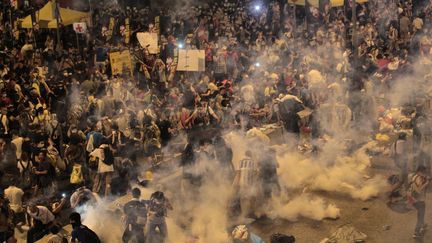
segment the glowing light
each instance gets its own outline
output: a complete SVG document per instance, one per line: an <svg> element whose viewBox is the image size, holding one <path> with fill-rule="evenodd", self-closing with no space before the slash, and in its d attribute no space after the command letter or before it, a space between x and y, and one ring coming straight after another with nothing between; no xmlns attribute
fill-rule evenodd
<svg viewBox="0 0 432 243"><path fill-rule="evenodd" d="M258 62L256 63L255 64L256 67L260 67L260 63Z"/></svg>
<svg viewBox="0 0 432 243"><path fill-rule="evenodd" d="M66 193L62 193L62 197L65 198L66 198Z"/></svg>
<svg viewBox="0 0 432 243"><path fill-rule="evenodd" d="M179 43L178 46L181 50L184 46L182 43Z"/></svg>
<svg viewBox="0 0 432 243"><path fill-rule="evenodd" d="M255 7L254 7L256 11L258 11L262 8L261 7L260 5L255 5Z"/></svg>

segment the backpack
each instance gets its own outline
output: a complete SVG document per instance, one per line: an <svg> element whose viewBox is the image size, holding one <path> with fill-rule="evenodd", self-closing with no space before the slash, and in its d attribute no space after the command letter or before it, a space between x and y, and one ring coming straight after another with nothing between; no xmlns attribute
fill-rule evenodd
<svg viewBox="0 0 432 243"><path fill-rule="evenodd" d="M60 138L60 134L59 127L60 123L58 121L57 124L55 126L51 123L49 123L50 127L51 125L52 131L50 135L51 139L56 140Z"/></svg>
<svg viewBox="0 0 432 243"><path fill-rule="evenodd" d="M295 241L295 237L290 235L286 235L278 233L276 233L272 235L270 239L270 243L294 243Z"/></svg>
<svg viewBox="0 0 432 243"><path fill-rule="evenodd" d="M88 166L89 168L94 170L98 168L99 158L95 156L91 155L90 155L88 163Z"/></svg>
<svg viewBox="0 0 432 243"><path fill-rule="evenodd" d="M149 211L153 212L154 213L156 217L162 217L166 216L166 210L167 212L164 202L159 202L159 203L154 199L152 199L149 204Z"/></svg>
<svg viewBox="0 0 432 243"><path fill-rule="evenodd" d="M90 153L94 151L95 147L94 149L94 134L91 134L89 137L86 147L86 151Z"/></svg>
<svg viewBox="0 0 432 243"><path fill-rule="evenodd" d="M104 157L105 157L103 162L107 165L113 165L114 163L114 157L112 152L110 148L108 147L106 147L102 150L104 150Z"/></svg>
<svg viewBox="0 0 432 243"><path fill-rule="evenodd" d="M32 176L31 167L30 169L31 162L28 162L27 166L24 166L23 162L21 160L17 161L19 162L23 169L20 182L20 186L18 186L24 190L30 188L32 185Z"/></svg>
<svg viewBox="0 0 432 243"><path fill-rule="evenodd" d="M132 203L127 203L124 208L124 213L125 213L127 217L127 221L130 223L145 225L146 224L146 220L147 212L145 203L141 202L130 202Z"/></svg>
<svg viewBox="0 0 432 243"><path fill-rule="evenodd" d="M74 164L72 170L70 177L70 183L73 184L80 184L84 182L84 179L82 171L82 166L78 164Z"/></svg>
<svg viewBox="0 0 432 243"><path fill-rule="evenodd" d="M56 176L56 169L51 163L48 170L48 176L51 177L51 178L53 181Z"/></svg>
<svg viewBox="0 0 432 243"><path fill-rule="evenodd" d="M416 181L420 176L416 174L413 174L411 178L409 183L408 188L406 192L406 197L409 204L414 204L417 200L420 195L415 189L415 183Z"/></svg>
<svg viewBox="0 0 432 243"><path fill-rule="evenodd" d="M49 146L47 152L47 159L50 164L56 168L62 171L63 171L66 169L66 165L65 163L59 154L58 150L53 146Z"/></svg>

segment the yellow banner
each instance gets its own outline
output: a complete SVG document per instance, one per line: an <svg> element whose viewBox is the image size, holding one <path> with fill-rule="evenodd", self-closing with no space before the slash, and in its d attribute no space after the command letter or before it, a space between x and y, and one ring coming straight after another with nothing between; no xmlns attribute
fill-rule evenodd
<svg viewBox="0 0 432 243"><path fill-rule="evenodd" d="M155 26L156 32L159 36L160 34L160 16L156 16L155 19Z"/></svg>
<svg viewBox="0 0 432 243"><path fill-rule="evenodd" d="M113 34L114 27L115 21L115 20L112 16L110 19L109 28L107 34L107 40L110 40Z"/></svg>
<svg viewBox="0 0 432 243"><path fill-rule="evenodd" d="M129 50L124 50L126 51L113 52L109 54L110 61L111 65L112 75L121 74L122 74L127 71L129 71L132 76L132 74L133 70L131 58Z"/></svg>
<svg viewBox="0 0 432 243"><path fill-rule="evenodd" d="M129 44L130 38L130 29L129 18L126 18L125 23L125 43L128 44Z"/></svg>

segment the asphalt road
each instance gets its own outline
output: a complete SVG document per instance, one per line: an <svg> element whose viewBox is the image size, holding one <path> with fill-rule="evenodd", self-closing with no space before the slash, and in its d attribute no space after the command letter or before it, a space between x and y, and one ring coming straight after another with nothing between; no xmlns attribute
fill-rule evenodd
<svg viewBox="0 0 432 243"><path fill-rule="evenodd" d="M377 198L366 201L362 201L350 198L344 195L338 195L326 193L316 193L320 196L324 198L329 202L334 203L341 209L341 217L336 220L329 220L317 221L306 219L300 219L296 222L292 222L277 220L260 220L252 224L253 231L259 235L267 242L269 242L270 235L275 232L290 234L295 236L298 243L317 243L329 236L341 226L348 223L352 224L355 228L366 234L368 237L366 242L375 243L432 243L432 232L429 230L422 239L413 239L413 234L416 222L416 209L400 210L402 207L389 208L386 204L386 198L384 194ZM370 172L372 174L381 174L387 176L396 171L391 160L384 158L374 158ZM428 225L432 225L432 195L427 195L425 220Z"/></svg>

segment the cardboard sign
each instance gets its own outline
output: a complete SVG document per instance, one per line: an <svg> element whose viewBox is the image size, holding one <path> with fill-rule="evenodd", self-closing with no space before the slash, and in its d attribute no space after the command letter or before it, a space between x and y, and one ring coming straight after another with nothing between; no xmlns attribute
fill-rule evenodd
<svg viewBox="0 0 432 243"><path fill-rule="evenodd" d="M131 75L133 71L131 58L129 50L124 50L126 51L113 52L109 54L111 66L112 73L113 75L120 74L124 73L126 71L130 71Z"/></svg>
<svg viewBox="0 0 432 243"><path fill-rule="evenodd" d="M183 49L179 50L177 70L180 71L200 72L205 71L205 51L203 50L181 50Z"/></svg>
<svg viewBox="0 0 432 243"><path fill-rule="evenodd" d="M137 33L137 38L140 44L144 49L148 49L149 53L152 54L157 54L159 50L158 45L158 35L157 33L143 32L139 32L141 33Z"/></svg>

